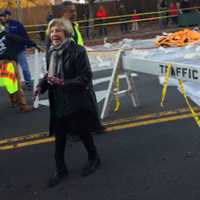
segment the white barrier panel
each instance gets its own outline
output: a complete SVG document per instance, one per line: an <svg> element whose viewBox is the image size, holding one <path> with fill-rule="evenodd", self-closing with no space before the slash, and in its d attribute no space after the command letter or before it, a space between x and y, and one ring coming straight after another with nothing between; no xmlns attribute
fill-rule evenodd
<svg viewBox="0 0 200 200"><path fill-rule="evenodd" d="M133 58L129 56L124 56L123 59L123 65L126 70L136 71L137 72L141 72L154 75L165 75L166 69L168 64L170 64L172 65L172 69L171 76L172 78L190 81L197 82L199 83L200 81L200 66L196 66L187 64L182 64L170 62L166 62L158 61L147 59L141 59Z"/></svg>
<svg viewBox="0 0 200 200"><path fill-rule="evenodd" d="M117 67L118 67L121 54L121 51L118 51L116 55L115 64L114 62L114 67L110 81L107 94L105 99L103 107L100 118L103 119L108 116L109 109L110 105L111 97L113 94L113 87L114 83L115 79L114 81L117 71Z"/></svg>
<svg viewBox="0 0 200 200"><path fill-rule="evenodd" d="M97 91L96 94L98 103L104 99L105 97L105 101L103 103L103 108L101 112L101 119L102 119L109 115L110 108L110 104L114 96L121 96L124 94L128 94L130 97L133 103L133 107L136 107L139 103L136 97L136 91L134 88L134 84L131 77L133 75L125 72L121 74L120 76L119 71L123 72L123 66L121 60L121 54L122 56L121 50L113 50L111 51L92 51L88 52L88 56L90 61L91 67L93 72L102 70L113 69L111 77L107 77L99 78L109 81L109 85L108 88L107 88L102 91ZM34 63L32 72L33 72L32 76L34 80L34 89L35 89L42 74L43 74L43 76L46 71L41 68L45 65L41 65L41 59L43 59L40 54L36 51L34 55L34 59L32 63ZM119 76L119 78L125 78L127 83L127 89L126 89L122 91L115 92L116 86L115 87L115 82L116 76ZM43 100L39 101L38 95L34 102L34 107L38 107L39 103L48 106L48 102L47 100ZM100 80L93 80L93 83L98 83L96 84L103 82ZM135 96L134 97L133 90L135 94Z"/></svg>
<svg viewBox="0 0 200 200"><path fill-rule="evenodd" d="M28 63L30 72L32 77L31 77L33 81L35 78L35 71L36 69L39 73L39 77L41 78L46 71L46 67L45 54L44 52L39 52L36 50L34 54L29 54L27 57L27 59ZM19 65L19 69L21 76L21 80L24 81L23 74L20 66ZM36 62L36 58L37 60L37 65ZM37 53L37 58L36 56Z"/></svg>

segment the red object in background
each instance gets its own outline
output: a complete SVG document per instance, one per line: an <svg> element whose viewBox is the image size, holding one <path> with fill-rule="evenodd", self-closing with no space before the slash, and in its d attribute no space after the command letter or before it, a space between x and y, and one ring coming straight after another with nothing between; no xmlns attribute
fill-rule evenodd
<svg viewBox="0 0 200 200"><path fill-rule="evenodd" d="M170 12L169 10L170 16L176 16L178 14L177 11L177 7L176 3L172 3L171 5L170 3L170 10L169 8Z"/></svg>
<svg viewBox="0 0 200 200"><path fill-rule="evenodd" d="M152 16L147 19L151 20L157 20L157 17L156 16Z"/></svg>
<svg viewBox="0 0 200 200"><path fill-rule="evenodd" d="M135 13L132 17L132 20L139 20L140 18L140 16L136 14Z"/></svg>
<svg viewBox="0 0 200 200"><path fill-rule="evenodd" d="M106 9L100 8L96 13L96 17L102 19L103 19L107 18L107 14L105 10Z"/></svg>

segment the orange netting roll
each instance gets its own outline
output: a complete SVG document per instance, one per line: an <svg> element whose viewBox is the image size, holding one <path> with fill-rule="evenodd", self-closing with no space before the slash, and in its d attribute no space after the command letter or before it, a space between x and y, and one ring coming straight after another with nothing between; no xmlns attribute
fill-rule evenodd
<svg viewBox="0 0 200 200"><path fill-rule="evenodd" d="M168 34L170 35L160 37L155 43L157 46L168 47L176 47L174 46L182 47L184 46L193 44L200 41L200 33L197 32L189 29L186 29L173 33Z"/></svg>

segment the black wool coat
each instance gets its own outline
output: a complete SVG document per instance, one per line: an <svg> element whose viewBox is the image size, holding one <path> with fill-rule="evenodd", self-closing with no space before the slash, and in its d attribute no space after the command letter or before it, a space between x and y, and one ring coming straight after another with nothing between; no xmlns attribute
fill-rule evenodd
<svg viewBox="0 0 200 200"><path fill-rule="evenodd" d="M44 93L47 89L49 93L50 112L50 116L49 131L50 135L55 134L55 122L58 118L55 113L59 101L58 98L62 98L60 99L63 104L61 111L61 118L70 116L70 114L81 112L90 113L92 117L88 118L93 120L87 123L89 124L91 132L97 130L101 126L98 114L98 108L96 98L93 87L92 82L92 73L88 57L85 48L78 45L71 41L69 46L64 49L61 60L62 59L63 65L62 63L64 78L64 86L50 85L47 80L47 75L40 81L39 86L42 88L41 93ZM47 71L48 69L50 57L47 52ZM56 94L59 94L62 93L61 97Z"/></svg>

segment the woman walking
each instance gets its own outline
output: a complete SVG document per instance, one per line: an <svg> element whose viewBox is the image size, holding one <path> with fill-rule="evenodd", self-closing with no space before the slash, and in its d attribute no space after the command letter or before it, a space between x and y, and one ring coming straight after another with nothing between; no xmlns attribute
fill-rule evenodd
<svg viewBox="0 0 200 200"><path fill-rule="evenodd" d="M99 126L99 122L97 114L97 106L96 99L92 84L92 73L86 51L84 48L76 44L70 38L73 33L73 29L71 24L68 20L58 19L54 19L48 24L47 34L52 44L47 53L47 68L48 72L38 85L35 95L41 94L48 90L49 94L50 110L50 135L55 135L55 150L56 172L54 176L49 179L48 186L51 187L57 185L68 175L68 171L65 159L66 136L71 133L78 134L88 153L88 160L81 173L82 176L86 176L94 172L100 165L100 160L91 132L96 130Z"/></svg>

